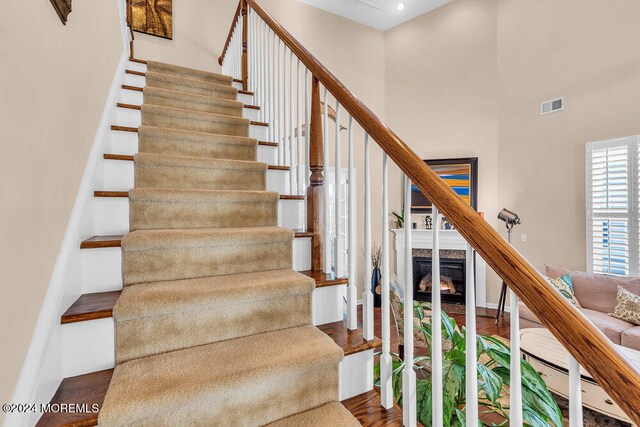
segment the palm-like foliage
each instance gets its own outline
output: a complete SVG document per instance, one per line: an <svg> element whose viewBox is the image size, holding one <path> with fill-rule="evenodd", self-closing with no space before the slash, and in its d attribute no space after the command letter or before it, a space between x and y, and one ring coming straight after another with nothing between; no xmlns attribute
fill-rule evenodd
<svg viewBox="0 0 640 427"><path fill-rule="evenodd" d="M509 411L507 395L510 376L510 347L495 337L478 335L476 341L478 360L478 391L481 414L494 413L498 414L505 419L500 425L507 425L509 421ZM442 326L443 347L448 349L443 352L443 404L444 426L465 426L466 384L465 380L466 372L466 328L459 329L454 319L442 312L441 322ZM556 402L541 377L529 363L521 359L523 407L523 417L526 424L535 427L562 426L562 414ZM413 364L417 374L417 419L425 426L431 426L432 416L432 385L430 371L430 356L416 357ZM393 391L398 404L402 405L402 371L405 363L393 353ZM430 304L414 302L414 314L420 321L419 331L423 334L429 348L431 341L431 323L422 323L425 316L425 309L430 310ZM379 384L380 368L379 363L375 366L376 385ZM479 425L488 425L479 420Z"/></svg>

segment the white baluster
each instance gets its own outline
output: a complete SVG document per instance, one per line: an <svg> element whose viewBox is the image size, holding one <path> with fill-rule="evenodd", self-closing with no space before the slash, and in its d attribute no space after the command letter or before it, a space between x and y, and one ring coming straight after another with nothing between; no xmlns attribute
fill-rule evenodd
<svg viewBox="0 0 640 427"><path fill-rule="evenodd" d="M266 29L266 25L262 20L261 22L262 27L260 33L260 58L259 62L260 68L260 85L259 89L260 95L260 121L265 122L267 121L266 114L266 104L265 100L266 96L265 89L265 82L266 78L265 74L266 60L265 56L266 50L265 48L266 44L266 39L265 35Z"/></svg>
<svg viewBox="0 0 640 427"><path fill-rule="evenodd" d="M521 362L520 337L518 297L513 291L510 291L510 343L511 347L510 376L510 426L515 427L519 427L523 425L522 410Z"/></svg>
<svg viewBox="0 0 640 427"><path fill-rule="evenodd" d="M290 179L290 194L295 195L297 194L297 186L295 182L296 174L294 168L294 121L294 99L293 68L293 51L290 51L289 64L289 133L288 131L289 139L289 163L290 169L289 173Z"/></svg>
<svg viewBox="0 0 640 427"><path fill-rule="evenodd" d="M569 355L569 427L583 427L582 395L581 382L580 366L577 360L573 356Z"/></svg>
<svg viewBox="0 0 640 427"><path fill-rule="evenodd" d="M335 178L334 187L334 223L335 234L334 237L334 270L336 277L340 277L344 276L342 261L341 212L341 201L342 193L340 184L341 182L341 158L340 135L340 105L338 101L336 102L335 144L334 173Z"/></svg>
<svg viewBox="0 0 640 427"><path fill-rule="evenodd" d="M277 37L275 64L275 95L276 99L274 124L275 122L275 137L278 144L278 165L282 165L284 156L283 143L281 137L281 127L280 123L282 107L281 101L281 73L280 75L281 67L281 41L279 37Z"/></svg>
<svg viewBox="0 0 640 427"><path fill-rule="evenodd" d="M443 389L442 366L442 336L441 313L440 275L439 232L439 216L438 209L433 205L433 226L432 273L432 284L431 288L432 302L432 316L431 320L432 326L432 402L433 406L432 413L432 425L435 427L442 427L443 423ZM406 216L405 218L405 228L407 225Z"/></svg>
<svg viewBox="0 0 640 427"><path fill-rule="evenodd" d="M331 249L332 247L330 221L329 222L330 214L330 210L329 195L325 187L324 210L324 237L325 241L323 246L324 250L324 269L325 273L332 273L333 261L331 255ZM329 149L328 134L329 130L328 125L328 91L325 87L324 92L323 103L323 151L325 154L325 169L327 176L329 169Z"/></svg>
<svg viewBox="0 0 640 427"><path fill-rule="evenodd" d="M465 410L467 427L474 427L478 426L478 393L477 370L477 351L476 342L477 338L476 325L475 277L474 265L475 255L473 247L468 243L466 257L466 287L465 291L466 315L466 389L466 403Z"/></svg>
<svg viewBox="0 0 640 427"><path fill-rule="evenodd" d="M356 229L356 187L353 145L353 117L349 116L348 124L349 128L348 149L348 209L347 213L348 223L348 236L349 282L347 290L347 324L349 329L353 330L357 329L357 273L356 258L357 252Z"/></svg>
<svg viewBox="0 0 640 427"><path fill-rule="evenodd" d="M274 101L273 90L274 82L273 63L274 63L273 59L274 49L273 51L274 36L273 32L269 31L268 43L267 60L268 69L267 72L267 80L268 90L267 95L268 113L267 120L269 123L268 131L269 137L269 142L276 142L274 132L273 107Z"/></svg>
<svg viewBox="0 0 640 427"><path fill-rule="evenodd" d="M416 375L414 369L414 334L413 311L413 294L412 241L412 232L410 224L411 204L411 182L408 176L404 176L404 212L405 218L404 227L405 247L404 254L404 266L397 266L404 269L404 359L405 365L403 371L403 422L404 426L417 426L416 404Z"/></svg>
<svg viewBox="0 0 640 427"><path fill-rule="evenodd" d="M284 44L283 67L282 73L283 79L282 90L283 94L282 105L282 125L281 138L283 145L283 155L282 160L280 164L284 166L287 162L288 151L287 143L288 115L287 102L288 98L288 94L287 90L288 86L286 80L286 70L287 48ZM289 189L289 194L291 193L291 189Z"/></svg>
<svg viewBox="0 0 640 427"><path fill-rule="evenodd" d="M310 113L309 108L310 108L309 85L310 87L309 78L309 70L305 66L305 76L304 80L305 96L305 141L304 160L305 158L304 166L304 188L306 189L309 184L310 175L309 164L310 136Z"/></svg>
<svg viewBox="0 0 640 427"><path fill-rule="evenodd" d="M297 65L296 85L297 121L297 136L296 140L297 146L297 173L298 177L297 181L298 185L298 195L304 195L306 190L304 187L304 172L305 172L303 159L302 146L302 119L301 98L302 94L300 88L300 70L301 62L298 58ZM306 224L306 220L302 222Z"/></svg>
<svg viewBox="0 0 640 427"><path fill-rule="evenodd" d="M363 292L363 338L371 341L374 337L374 313L373 306L374 308L373 294L371 290L372 274L372 265L371 254L372 250L371 235L371 195L370 172L370 152L369 135L365 133L364 148L364 179L365 183L364 196L364 250L365 266Z"/></svg>
<svg viewBox="0 0 640 427"><path fill-rule="evenodd" d="M383 183L382 206L382 258L381 262L382 272L382 302L381 306L382 346L382 353L380 357L381 397L381 404L384 408L388 409L393 406L392 367L392 359L390 353L390 322L389 267L388 204L388 157L386 153L383 153L382 179Z"/></svg>

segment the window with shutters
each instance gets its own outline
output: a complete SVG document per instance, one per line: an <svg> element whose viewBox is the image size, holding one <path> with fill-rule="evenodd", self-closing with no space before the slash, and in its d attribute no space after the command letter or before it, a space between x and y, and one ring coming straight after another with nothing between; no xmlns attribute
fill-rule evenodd
<svg viewBox="0 0 640 427"><path fill-rule="evenodd" d="M586 151L587 254L589 272L621 276L638 276L640 272L640 256L639 251L640 241L638 215L640 207L638 197L640 182L640 173L638 169L639 137L631 137L621 139L587 144Z"/></svg>

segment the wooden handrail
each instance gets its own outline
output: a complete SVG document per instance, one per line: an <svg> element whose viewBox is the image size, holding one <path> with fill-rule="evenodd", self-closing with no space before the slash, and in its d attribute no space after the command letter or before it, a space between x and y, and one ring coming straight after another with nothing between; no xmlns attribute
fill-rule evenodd
<svg viewBox="0 0 640 427"><path fill-rule="evenodd" d="M243 2L239 2L233 18L231 26L225 43L221 54L218 60L220 66L222 65L228 49L230 45L234 30L235 24L239 18L241 13L242 3Z"/></svg>
<svg viewBox="0 0 640 427"><path fill-rule="evenodd" d="M245 0L248 4L302 62L312 74L340 103L381 148L442 213L532 311L541 319L543 323L618 404L636 424L640 424L640 407L637 403L640 390L640 373L624 355L620 353L609 339L559 293L512 247L473 209L454 193L452 189L435 174L433 170L352 93L300 43L254 0Z"/></svg>

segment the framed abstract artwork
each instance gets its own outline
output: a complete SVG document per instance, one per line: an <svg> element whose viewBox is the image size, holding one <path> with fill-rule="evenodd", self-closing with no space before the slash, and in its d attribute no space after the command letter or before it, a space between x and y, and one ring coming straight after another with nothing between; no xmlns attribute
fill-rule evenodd
<svg viewBox="0 0 640 427"><path fill-rule="evenodd" d="M139 32L148 34L168 39L172 39L172 0L127 0L131 2L132 23L133 30Z"/></svg>
<svg viewBox="0 0 640 427"><path fill-rule="evenodd" d="M440 159L434 160L424 160L440 178L444 180L454 191L455 193L474 209L477 210L477 196L478 180L477 176L478 160L477 156L469 158ZM411 207L412 213L430 213L432 208L432 204L416 185L412 185L412 194Z"/></svg>

